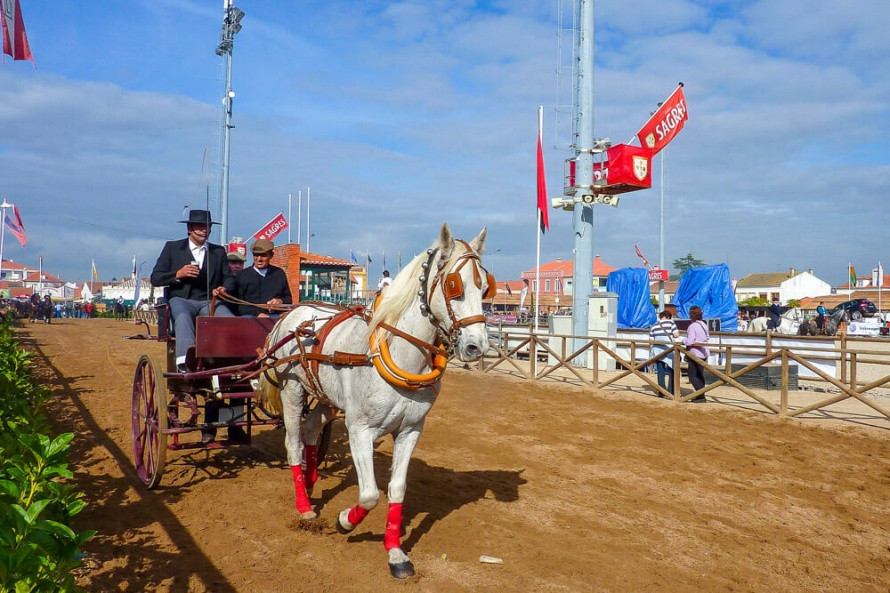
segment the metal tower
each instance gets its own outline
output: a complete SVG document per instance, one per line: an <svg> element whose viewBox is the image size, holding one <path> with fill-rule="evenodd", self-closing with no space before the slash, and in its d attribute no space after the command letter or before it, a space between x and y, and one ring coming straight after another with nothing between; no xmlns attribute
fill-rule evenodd
<svg viewBox="0 0 890 593"><path fill-rule="evenodd" d="M226 70L225 93L222 101L224 110L223 133L223 155L221 175L220 197L221 209L221 243L225 246L228 242L228 205L229 183L230 132L233 127L232 120L232 107L235 94L231 87L232 65L233 36L242 29L240 22L245 13L233 5L233 0L223 0L224 12L224 19L220 36L220 41L215 54L226 57Z"/></svg>

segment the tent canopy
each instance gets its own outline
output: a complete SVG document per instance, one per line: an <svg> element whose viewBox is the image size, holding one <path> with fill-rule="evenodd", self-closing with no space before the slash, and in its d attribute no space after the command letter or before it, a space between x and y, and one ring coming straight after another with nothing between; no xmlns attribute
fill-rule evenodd
<svg viewBox="0 0 890 593"><path fill-rule="evenodd" d="M730 332L738 332L738 307L732 285L728 266L724 264L711 265L689 268L682 277L677 291L672 300L677 309L678 317L689 318L689 308L694 305L701 307L704 319L719 318L721 323L720 327L721 331Z"/></svg>
<svg viewBox="0 0 890 593"><path fill-rule="evenodd" d="M607 278L606 291L618 294L617 324L619 329L638 328L648 328L656 322L657 318L656 311L651 301L650 288L650 283L647 270L643 268L623 268L611 272Z"/></svg>

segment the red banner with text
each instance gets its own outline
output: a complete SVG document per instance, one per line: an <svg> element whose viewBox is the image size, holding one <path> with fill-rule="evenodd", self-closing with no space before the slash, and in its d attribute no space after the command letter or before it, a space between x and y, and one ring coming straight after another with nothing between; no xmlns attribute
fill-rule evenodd
<svg viewBox="0 0 890 593"><path fill-rule="evenodd" d="M683 127L688 118L688 114L682 82L671 95L641 128L637 134L641 146L651 150L653 156L664 148L676 135Z"/></svg>
<svg viewBox="0 0 890 593"><path fill-rule="evenodd" d="M271 240L283 230L287 228L288 224L282 212L280 213L252 236L255 239L264 239Z"/></svg>

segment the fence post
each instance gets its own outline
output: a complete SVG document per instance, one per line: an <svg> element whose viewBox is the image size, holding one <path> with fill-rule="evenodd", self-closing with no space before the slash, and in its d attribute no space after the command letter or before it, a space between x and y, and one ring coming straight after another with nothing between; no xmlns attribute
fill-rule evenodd
<svg viewBox="0 0 890 593"><path fill-rule="evenodd" d="M672 395L673 402L678 399L678 394L681 393L680 385L681 377L680 363L681 363L679 350L677 345L674 343L672 352L673 360L672 372L673 374L673 385L674 389Z"/></svg>
<svg viewBox="0 0 890 593"><path fill-rule="evenodd" d="M850 386L853 391L857 389L857 352L850 352Z"/></svg>
<svg viewBox="0 0 890 593"><path fill-rule="evenodd" d="M598 341L595 337L593 340L592 353L592 360L593 358L592 367L593 372L592 375L595 389L599 387L598 372Z"/></svg>
<svg viewBox="0 0 890 593"><path fill-rule="evenodd" d="M727 375L731 374L732 366L731 362L732 360L732 345L727 343L725 353L725 372Z"/></svg>
<svg viewBox="0 0 890 593"><path fill-rule="evenodd" d="M842 333L840 336L841 347L840 348L840 363L841 367L840 372L840 382L847 384L847 365L846 334Z"/></svg>
<svg viewBox="0 0 890 593"><path fill-rule="evenodd" d="M781 392L780 415L783 416L787 416L788 410L788 395L789 373L789 360L787 348L782 348L781 365Z"/></svg>

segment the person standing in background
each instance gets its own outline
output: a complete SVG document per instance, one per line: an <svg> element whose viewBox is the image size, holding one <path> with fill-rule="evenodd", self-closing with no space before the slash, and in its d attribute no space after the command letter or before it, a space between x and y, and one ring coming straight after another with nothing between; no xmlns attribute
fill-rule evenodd
<svg viewBox="0 0 890 593"><path fill-rule="evenodd" d="M702 309L698 306L692 306L689 310L689 316L692 322L687 329L687 334L683 342L693 356L702 361L706 361L709 355L709 350L707 346L709 335L707 324L703 320ZM705 386L704 371L701 363L687 355L689 381L697 392ZM706 403L706 397L702 394L689 401L695 403Z"/></svg>
<svg viewBox="0 0 890 593"><path fill-rule="evenodd" d="M673 320L671 311L665 310L659 314L659 320L650 329L649 333L652 344L650 348L650 358L670 349L674 340L680 337L680 332ZM656 363L656 368L659 386L672 394L674 393L673 355L669 354ZM660 393L658 397L665 397ZM667 385L665 380L667 374Z"/></svg>

